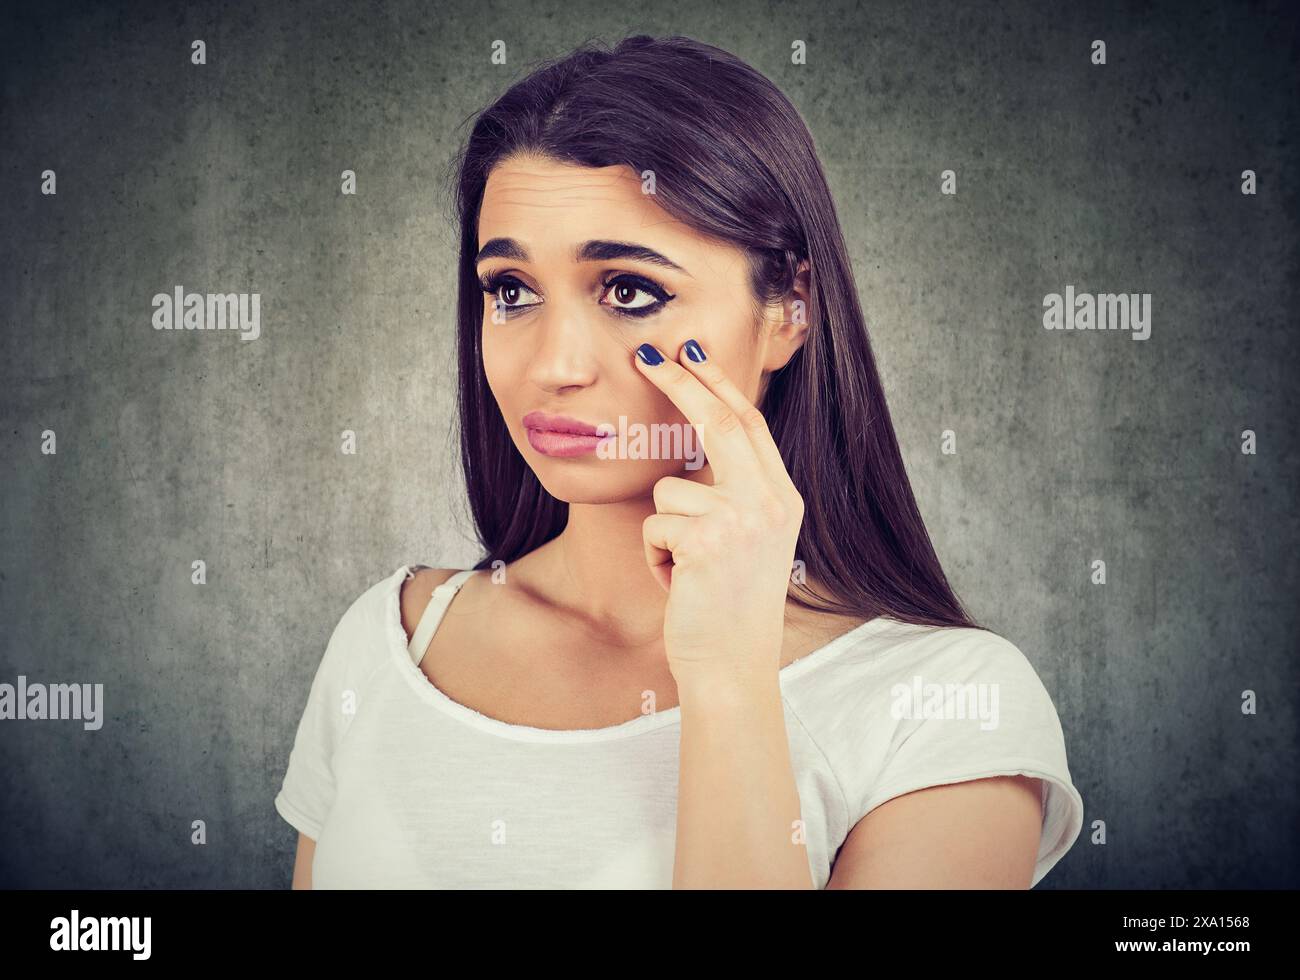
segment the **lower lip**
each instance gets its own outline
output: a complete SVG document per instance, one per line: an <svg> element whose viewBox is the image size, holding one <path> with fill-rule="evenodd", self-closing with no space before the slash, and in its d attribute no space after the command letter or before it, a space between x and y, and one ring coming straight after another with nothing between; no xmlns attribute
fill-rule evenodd
<svg viewBox="0 0 1300 980"><path fill-rule="evenodd" d="M528 428L526 432L530 444L535 450L544 455L558 457L572 457L584 455L594 452L599 444L610 436L576 434Z"/></svg>

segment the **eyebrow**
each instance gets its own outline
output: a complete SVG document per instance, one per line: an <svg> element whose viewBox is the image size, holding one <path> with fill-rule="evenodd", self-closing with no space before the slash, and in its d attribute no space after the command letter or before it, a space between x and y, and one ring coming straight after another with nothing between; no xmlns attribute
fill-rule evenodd
<svg viewBox="0 0 1300 980"><path fill-rule="evenodd" d="M575 261L608 261L621 259L646 262L675 270L690 275L683 268L656 250L640 244L605 240L589 240L579 245L575 252ZM506 258L529 262L529 255L519 242L511 238L496 237L489 240L480 250L475 260L476 265L489 258Z"/></svg>

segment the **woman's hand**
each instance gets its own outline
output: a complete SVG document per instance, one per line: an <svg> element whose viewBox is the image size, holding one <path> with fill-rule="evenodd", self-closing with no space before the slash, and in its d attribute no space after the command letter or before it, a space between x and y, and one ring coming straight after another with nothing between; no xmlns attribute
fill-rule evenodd
<svg viewBox="0 0 1300 980"><path fill-rule="evenodd" d="M664 628L666 655L676 680L716 668L727 677L777 675L780 665L788 584L804 508L762 414L713 361L694 361L687 352L700 345L688 340L679 362L667 357L652 365L638 355L637 368L676 405L701 438L713 477L713 486L672 475L661 479L654 486L655 511L642 525L646 558L654 576L669 593ZM654 349L646 343L638 351Z"/></svg>

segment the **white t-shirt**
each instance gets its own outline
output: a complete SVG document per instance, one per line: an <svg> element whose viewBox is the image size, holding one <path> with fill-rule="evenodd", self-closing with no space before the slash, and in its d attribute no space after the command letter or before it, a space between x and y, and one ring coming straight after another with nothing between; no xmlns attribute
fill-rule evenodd
<svg viewBox="0 0 1300 980"><path fill-rule="evenodd" d="M429 681L416 663L467 571L437 589L410 644L400 619L400 589L410 567L405 565L361 594L336 625L312 684L275 805L284 820L316 842L312 874L314 888L671 888L673 873L680 718L678 706L595 730L549 730L504 723L452 700ZM813 881L824 889L837 851L859 818L893 797L924 787L1004 774L1024 774L1041 779L1044 816L1033 884L1037 884L1074 843L1082 828L1083 801L1071 781L1060 723L1051 698L1022 652L1004 638L975 629L918 626L877 618L849 631L779 672L786 723Z"/></svg>

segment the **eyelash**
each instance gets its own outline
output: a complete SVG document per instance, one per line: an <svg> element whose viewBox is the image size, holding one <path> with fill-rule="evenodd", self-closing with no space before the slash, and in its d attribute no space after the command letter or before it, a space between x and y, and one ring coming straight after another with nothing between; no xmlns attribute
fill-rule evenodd
<svg viewBox="0 0 1300 980"><path fill-rule="evenodd" d="M634 319L641 319L661 311L675 296L653 281L640 276L627 273L619 273L602 282L602 295L614 285L625 284L639 291L643 291L653 296L659 302L635 308L608 306L611 311L617 315ZM513 285L529 292L533 292L529 287L514 276L507 273L495 273L482 277L478 282L486 295L495 296L504 286ZM506 305L497 297L500 308L508 319L539 305L541 303Z"/></svg>

